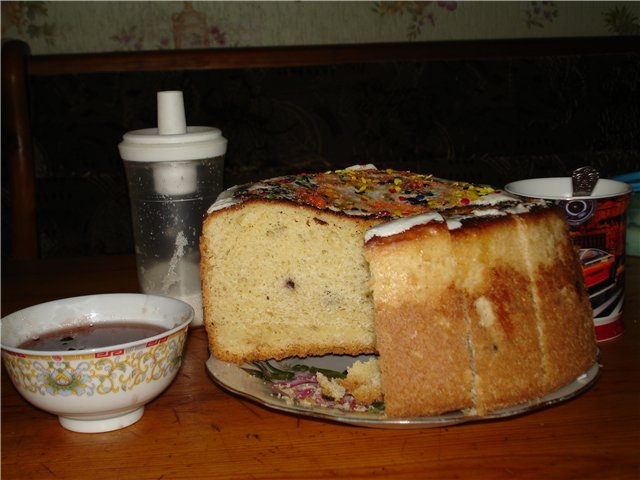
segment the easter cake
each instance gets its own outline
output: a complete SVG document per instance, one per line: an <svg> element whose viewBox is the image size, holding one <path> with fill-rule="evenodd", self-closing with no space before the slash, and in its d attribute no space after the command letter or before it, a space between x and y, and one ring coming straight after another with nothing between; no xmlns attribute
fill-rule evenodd
<svg viewBox="0 0 640 480"><path fill-rule="evenodd" d="M220 360L239 364L249 361L331 354L377 354L375 369L380 371L380 395L384 400L386 415L393 417L427 416L460 409L473 410L479 414L541 397L576 378L594 363L596 351L590 305L584 289L582 275L562 216L545 201L527 203L489 187L445 180L426 175L362 166L330 172L285 176L236 187L222 193L205 218L201 243L201 273L205 322L212 354ZM359 390L375 396L359 379Z"/></svg>

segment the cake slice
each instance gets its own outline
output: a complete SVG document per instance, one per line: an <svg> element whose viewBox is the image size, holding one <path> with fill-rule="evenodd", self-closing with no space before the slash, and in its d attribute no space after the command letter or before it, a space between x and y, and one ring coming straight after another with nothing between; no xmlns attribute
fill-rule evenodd
<svg viewBox="0 0 640 480"><path fill-rule="evenodd" d="M473 363L475 394L475 406L478 414L538 397L543 393L543 381L544 375L537 316L527 262L523 250L523 236L517 227L516 218L501 211L498 215L472 217L461 221L460 227L451 230L454 254L457 259L458 267L456 283L463 291L465 309L469 322Z"/></svg>
<svg viewBox="0 0 640 480"><path fill-rule="evenodd" d="M468 408L473 405L471 360L468 342L468 328L464 310L464 299L458 283L457 261L445 220L425 217L427 223L415 226L399 234L386 236L376 229L366 244L366 258L369 264L375 309L375 321L386 414L392 417L405 417L433 415L446 411Z"/></svg>
<svg viewBox="0 0 640 480"><path fill-rule="evenodd" d="M362 244L365 230L380 221L348 217L331 212L306 208L286 202L265 202L250 200L207 217L201 248L201 275L204 295L203 302L211 349L215 356L224 361L239 363L252 360L279 359L294 356L322 355L327 353L346 354L374 353L376 349L372 302Z"/></svg>
<svg viewBox="0 0 640 480"><path fill-rule="evenodd" d="M562 214L554 209L539 210L535 215L519 215L515 217L519 224L524 240L524 257L527 261L532 281L533 300L537 315L540 334L542 358L545 375L543 384L545 392L553 391L571 381L584 372L596 361L597 351L591 306L584 284L584 278Z"/></svg>

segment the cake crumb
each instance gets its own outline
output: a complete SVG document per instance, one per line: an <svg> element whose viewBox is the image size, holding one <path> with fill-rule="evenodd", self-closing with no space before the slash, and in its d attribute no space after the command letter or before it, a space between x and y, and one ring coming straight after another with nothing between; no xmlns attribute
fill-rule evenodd
<svg viewBox="0 0 640 480"><path fill-rule="evenodd" d="M319 386L320 384L322 395L338 401L344 397L346 393L346 389L341 385L334 380L336 379L330 379L325 375L320 372L316 372L316 376Z"/></svg>

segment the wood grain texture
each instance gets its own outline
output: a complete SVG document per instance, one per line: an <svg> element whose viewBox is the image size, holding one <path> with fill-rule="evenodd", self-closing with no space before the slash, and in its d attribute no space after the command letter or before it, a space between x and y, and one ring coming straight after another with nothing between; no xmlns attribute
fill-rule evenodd
<svg viewBox="0 0 640 480"><path fill-rule="evenodd" d="M568 402L527 415L502 421L465 424L446 428L411 430L378 430L341 425L274 412L222 390L207 377L204 364L208 356L206 336L202 329L195 329L189 335L183 367L168 391L148 405L141 421L123 430L101 434L80 434L63 430L55 417L31 406L19 396L2 370L2 478L28 478L134 478L138 479L227 478L233 479L334 478L580 478L637 479L640 474L640 314L640 257L627 258L627 285L625 313L625 333L617 339L600 344L602 374L591 390ZM2 316L22 307L52 299L81 294L137 290L133 257L108 257L72 260L23 262L2 265Z"/></svg>
<svg viewBox="0 0 640 480"><path fill-rule="evenodd" d="M491 40L425 42L403 42L379 44L230 48L167 51L94 53L32 56L29 60L28 71L30 75L56 75L104 72L206 70L245 68L273 68L379 62L445 60L482 58L521 57L540 55L556 55L622 53L637 51L640 41L632 37L608 37L606 38Z"/></svg>
<svg viewBox="0 0 640 480"><path fill-rule="evenodd" d="M9 206L11 249L13 258L20 260L37 258L38 252L36 225L35 167L33 160L33 147L28 100L27 61L29 54L29 47L22 42L8 41L2 47L2 84L3 160L7 165L7 173L9 178L11 202Z"/></svg>

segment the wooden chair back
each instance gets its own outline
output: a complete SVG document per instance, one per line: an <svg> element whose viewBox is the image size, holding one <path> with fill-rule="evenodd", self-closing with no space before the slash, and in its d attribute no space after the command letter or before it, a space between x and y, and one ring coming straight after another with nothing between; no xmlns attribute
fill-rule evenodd
<svg viewBox="0 0 640 480"><path fill-rule="evenodd" d="M37 259L39 255L36 210L36 185L33 142L30 117L29 79L34 76L120 72L136 72L268 68L350 64L399 61L422 61L548 55L592 54L637 51L638 39L612 38L579 39L507 40L482 41L403 43L298 47L244 48L76 54L32 56L28 46L24 42L12 40L2 44L2 90L3 160L6 164L8 187L10 258L17 260Z"/></svg>

